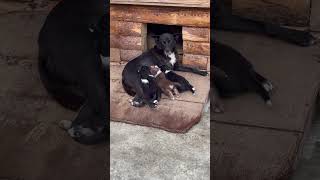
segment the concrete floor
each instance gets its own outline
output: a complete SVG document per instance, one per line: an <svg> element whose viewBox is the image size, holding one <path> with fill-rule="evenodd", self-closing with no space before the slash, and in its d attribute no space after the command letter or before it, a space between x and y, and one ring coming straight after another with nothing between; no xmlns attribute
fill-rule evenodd
<svg viewBox="0 0 320 180"><path fill-rule="evenodd" d="M111 132L110 136L111 140L110 149L110 169L111 179L131 179L148 180L155 179L198 180L209 179L210 175L210 115L209 111L206 111L203 116L202 120L189 131L185 134L176 134L157 129L120 123L115 122L111 122Z"/></svg>
<svg viewBox="0 0 320 180"><path fill-rule="evenodd" d="M303 149L303 153L299 164L296 171L291 179L292 180L319 180L320 178L320 99L318 99L318 105L317 109L316 114L312 123L312 125L310 133L306 141L305 145Z"/></svg>

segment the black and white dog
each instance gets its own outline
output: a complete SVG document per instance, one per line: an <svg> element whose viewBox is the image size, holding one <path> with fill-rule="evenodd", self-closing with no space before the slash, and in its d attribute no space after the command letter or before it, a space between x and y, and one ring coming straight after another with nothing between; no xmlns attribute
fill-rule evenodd
<svg viewBox="0 0 320 180"><path fill-rule="evenodd" d="M153 101L146 99L145 94L142 87L142 83L138 73L139 69L143 66L148 66L155 65L159 66L166 75L167 79L174 82L178 82L182 86L178 90L181 92L186 91L190 91L195 93L195 88L183 77L173 72L174 71L179 71L190 72L201 75L205 76L208 74L206 71L200 70L196 68L184 66L177 60L176 47L176 41L174 35L167 33L165 33L156 38L156 46L134 59L128 62L124 68L122 75L122 83L125 90L129 95L134 96L134 98L131 102L132 106L140 107Z"/></svg>
<svg viewBox="0 0 320 180"><path fill-rule="evenodd" d="M108 117L109 113L109 90L108 86L109 66L107 61L109 54L109 49L107 44L109 41L109 26L105 23L109 22L108 5L107 1L101 0L62 0L55 6L47 17L43 26L40 32L38 41L39 47L39 69L40 77L46 89L59 103L68 108L74 110L80 110L76 118L72 121L61 121L62 125L75 140L84 144L92 144L107 141L109 126L109 121Z"/></svg>

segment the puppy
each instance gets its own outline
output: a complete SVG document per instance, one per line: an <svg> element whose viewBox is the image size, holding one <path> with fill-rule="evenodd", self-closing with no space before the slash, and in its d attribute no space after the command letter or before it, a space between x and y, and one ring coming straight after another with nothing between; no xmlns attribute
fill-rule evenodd
<svg viewBox="0 0 320 180"><path fill-rule="evenodd" d="M176 87L180 93L187 91L191 91L195 96L195 93L196 89L183 77L177 74L170 70L169 70L170 68L166 65L161 65L160 68L163 73L165 73L166 80L167 79L171 81L176 83Z"/></svg>
<svg viewBox="0 0 320 180"><path fill-rule="evenodd" d="M161 88L160 90L155 80L151 75L150 68L151 67L146 66L142 66L140 70L139 71L141 81L144 94L144 99L148 100L147 103L149 106L149 107L153 108L157 107L159 100L160 102L161 94ZM134 102L134 101L131 100L130 102L132 106Z"/></svg>
<svg viewBox="0 0 320 180"><path fill-rule="evenodd" d="M179 97L179 93L177 89L175 84L172 82L168 80L167 80L165 75L158 66L150 66L150 75L155 78L155 81L158 86L161 90L166 96L170 97L171 100L173 100L175 99L174 94L178 97Z"/></svg>

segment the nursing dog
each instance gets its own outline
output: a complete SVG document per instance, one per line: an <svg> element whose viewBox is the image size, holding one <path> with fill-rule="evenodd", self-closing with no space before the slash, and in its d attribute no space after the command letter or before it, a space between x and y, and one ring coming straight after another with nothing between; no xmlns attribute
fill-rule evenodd
<svg viewBox="0 0 320 180"><path fill-rule="evenodd" d="M165 33L155 38L156 42L155 47L147 51L141 55L128 62L124 68L122 75L122 84L124 89L129 95L134 96L132 103L133 106L140 107L151 101L149 99L145 99L143 89L141 85L141 80L140 80L138 71L142 66L146 66L157 65L158 67L162 67L167 79L171 81L180 83L182 88L181 87L180 91L189 91L195 92L194 87L183 77L173 72L173 71L179 71L190 72L201 75L206 76L208 73L205 71L195 68L182 65L181 62L177 61L176 48L176 40L172 34Z"/></svg>
<svg viewBox="0 0 320 180"><path fill-rule="evenodd" d="M73 121L62 121L61 124L76 141L85 144L94 144L107 141L108 127L109 94L107 86L109 77L109 68L106 56L110 56L107 47L109 27L103 25L109 20L107 1L99 0L62 0L54 7L47 17L39 34L38 44L39 46L39 69L40 77L45 87L52 97L65 107L74 110L80 110Z"/></svg>

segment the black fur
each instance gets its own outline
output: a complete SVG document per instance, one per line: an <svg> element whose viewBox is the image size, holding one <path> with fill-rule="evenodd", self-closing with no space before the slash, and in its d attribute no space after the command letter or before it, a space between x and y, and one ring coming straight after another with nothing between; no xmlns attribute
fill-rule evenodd
<svg viewBox="0 0 320 180"><path fill-rule="evenodd" d="M109 36L105 36L110 28L102 26L104 21L108 21L107 2L98 0L62 0L48 15L40 32L38 41L39 47L39 70L41 79L45 87L52 96L62 105L73 110L77 110L81 107L80 111L70 127L76 131L77 127L85 127L90 129L95 132L93 135L88 136L80 131L76 133L78 136L73 138L80 143L89 144L93 144L107 140L107 136L109 121L108 116L109 112L109 94L108 90L109 68L108 64L103 65L99 54L109 56L108 48L106 49L103 41L108 41Z"/></svg>
<svg viewBox="0 0 320 180"><path fill-rule="evenodd" d="M147 100L147 105L148 103L149 107L154 108L156 107L161 98L161 91L157 85L153 77L150 77L150 67L148 66L142 66L140 70L139 71L140 79L142 80L146 80L149 82L147 83L143 83L141 80L141 85L143 89L144 95L144 97L143 98Z"/></svg>
<svg viewBox="0 0 320 180"><path fill-rule="evenodd" d="M217 53L215 53L214 58L215 59L212 64L214 69L213 70L213 84L217 89L221 97L231 97L245 92L254 91L258 93L263 99L266 103L271 103L270 93L272 89L271 83L265 78L256 72L252 64L237 51L230 47L226 45L221 44L215 41L212 45L214 49ZM269 90L266 86L270 86Z"/></svg>
<svg viewBox="0 0 320 180"><path fill-rule="evenodd" d="M138 70L143 66L147 66L156 65L160 67L166 65L169 70L173 70L191 72L198 74L205 75L209 74L205 71L202 71L195 68L187 67L183 66L177 61L173 64L170 63L170 59L167 55L173 53L177 54L175 48L176 44L174 36L171 34L166 33L161 35L156 40L156 46L141 55L130 61L126 65L122 73L122 83L125 90L130 96L135 96L134 100L136 101L136 106L139 107L143 106L143 104L147 104L149 101L143 98L144 95L139 74L138 75ZM184 83L188 81L173 72L170 74L174 77L179 77L184 79Z"/></svg>
<svg viewBox="0 0 320 180"><path fill-rule="evenodd" d="M170 69L167 65L163 65L161 66L160 67L162 72L164 72L167 79L173 82L175 82L177 83L176 86L179 92L182 93L180 92L191 91L194 95L195 91L195 88L183 77L177 74L170 70Z"/></svg>

